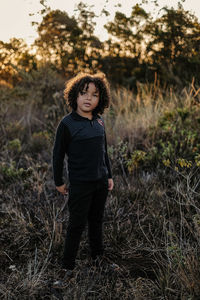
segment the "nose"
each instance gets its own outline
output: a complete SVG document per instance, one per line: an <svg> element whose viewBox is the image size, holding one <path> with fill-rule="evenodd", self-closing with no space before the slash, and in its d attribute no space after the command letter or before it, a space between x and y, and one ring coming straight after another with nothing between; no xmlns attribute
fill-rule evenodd
<svg viewBox="0 0 200 300"><path fill-rule="evenodd" d="M91 100L92 97L90 93L87 94L87 99L90 100Z"/></svg>

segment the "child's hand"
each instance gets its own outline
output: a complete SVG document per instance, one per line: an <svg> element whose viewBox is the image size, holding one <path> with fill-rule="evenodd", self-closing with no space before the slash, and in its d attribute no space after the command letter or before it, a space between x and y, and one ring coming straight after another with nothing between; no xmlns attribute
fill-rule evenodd
<svg viewBox="0 0 200 300"><path fill-rule="evenodd" d="M113 190L114 184L113 180L114 179L110 178L108 180L108 189L109 191Z"/></svg>
<svg viewBox="0 0 200 300"><path fill-rule="evenodd" d="M64 184L60 186L56 186L56 189L61 193L64 195L67 195L68 193L68 192L66 184Z"/></svg>

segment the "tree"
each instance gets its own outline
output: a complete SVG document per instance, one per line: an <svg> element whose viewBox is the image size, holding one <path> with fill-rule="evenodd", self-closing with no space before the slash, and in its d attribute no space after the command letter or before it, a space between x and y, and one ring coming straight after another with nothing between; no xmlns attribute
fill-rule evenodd
<svg viewBox="0 0 200 300"><path fill-rule="evenodd" d="M104 57L102 63L103 67L109 75L113 81L118 83L127 85L131 87L135 86L136 82L139 78L145 79L145 65L143 65L144 49L144 41L145 39L144 32L146 24L148 21L150 16L146 13L144 9L138 5L135 5L132 9L130 17L128 17L124 14L120 12L116 12L115 16L114 21L110 22L104 26L107 30L111 37L104 43L104 53L107 53L106 57Z"/></svg>
<svg viewBox="0 0 200 300"><path fill-rule="evenodd" d="M179 84L183 81L191 80L192 76L199 75L200 58L199 54L200 46L200 25L196 17L189 12L184 10L180 5L178 10L171 8L163 7L164 14L154 22L153 22L145 28L149 36L149 42L147 46L147 56L163 79L166 81ZM195 67L194 62L198 65L198 69L193 67Z"/></svg>
<svg viewBox="0 0 200 300"><path fill-rule="evenodd" d="M0 41L0 75L1 79L11 84L14 84L20 80L20 77L17 70L23 69L27 72L34 68L36 68L36 61L34 55L30 53L29 49L27 45L24 41L23 39L12 38L8 43L6 43L2 41Z"/></svg>
<svg viewBox="0 0 200 300"><path fill-rule="evenodd" d="M74 72L82 70L86 68L92 68L98 64L99 50L97 49L101 49L101 43L97 37L93 35L95 23L93 19L95 15L92 11L88 10L86 5L80 2L77 7L78 14L77 18L73 17L69 17L67 13L59 10L51 11L46 14L38 28L39 38L34 42L38 50L38 54L42 57L43 61L49 61L56 65L64 74L73 74Z"/></svg>
<svg viewBox="0 0 200 300"><path fill-rule="evenodd" d="M109 51L116 52L111 48L116 48L118 49L116 53L117 56L127 56L140 58L142 51L142 44L145 25L148 20L149 16L142 7L137 4L132 9L130 17L128 17L124 14L120 12L116 12L114 22L110 22L104 26L107 30L110 35L114 37L113 43L114 44L110 43Z"/></svg>
<svg viewBox="0 0 200 300"><path fill-rule="evenodd" d="M70 18L67 13L59 10L54 10L56 11L51 11L45 15L41 23L38 27L38 31L39 37L35 42L39 54L44 62L50 61L55 64L64 72L66 66L70 66L70 63L73 70L74 66L72 64L76 63L70 59L75 47L78 52L77 41L82 31L78 26L77 22L74 17ZM79 50L79 55L84 57L84 51Z"/></svg>
<svg viewBox="0 0 200 300"><path fill-rule="evenodd" d="M79 37L79 42L81 46L81 47L85 49L84 61L81 61L82 68L85 69L96 71L99 67L99 61L102 54L102 43L94 34L95 27L96 23L94 19L96 16L94 12L92 10L93 6L89 6L81 2L77 5L77 9L78 15L76 19L79 26L82 30L82 34Z"/></svg>

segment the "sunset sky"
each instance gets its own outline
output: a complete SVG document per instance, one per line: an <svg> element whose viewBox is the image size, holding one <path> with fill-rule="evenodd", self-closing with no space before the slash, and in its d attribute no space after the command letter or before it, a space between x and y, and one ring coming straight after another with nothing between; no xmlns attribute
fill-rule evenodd
<svg viewBox="0 0 200 300"><path fill-rule="evenodd" d="M42 7L39 0L0 0L0 40L7 42L10 38L14 37L19 38L24 38L27 43L31 44L37 36L36 28L30 25L32 21L36 21L41 22L42 18L37 13ZM104 6L110 13L110 17L98 17L96 20L97 24L95 33L101 40L105 40L107 37L106 31L103 27L104 24L113 19L114 14L117 9L123 12L128 16L131 12L131 8L140 1L134 0L123 0L119 1L113 0L86 0L81 2L86 3L90 5L95 5L92 10L98 15L101 11ZM75 5L80 2L80 0L49 0L48 5L53 9L58 9L63 10L67 12L69 16L73 16L74 12ZM200 19L200 0L186 0L182 3L185 10L189 10L193 13ZM178 1L176 0L159 0L158 2L160 7L163 7L165 5L176 8ZM149 5L147 6L143 6L147 11L151 12L155 6ZM115 7L115 4L120 2L123 7L119 8ZM158 10L154 12L155 17L159 12ZM30 13L35 13L35 16L29 16Z"/></svg>

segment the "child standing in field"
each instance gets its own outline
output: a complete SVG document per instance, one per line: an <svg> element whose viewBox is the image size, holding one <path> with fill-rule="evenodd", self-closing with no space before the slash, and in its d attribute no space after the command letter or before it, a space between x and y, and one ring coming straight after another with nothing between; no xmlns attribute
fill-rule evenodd
<svg viewBox="0 0 200 300"><path fill-rule="evenodd" d="M71 108L72 112L63 118L59 124L57 129L53 153L53 169L55 185L57 190L64 195L69 193L68 207L69 209L69 222L65 242L62 266L66 273L70 275L75 266L75 262L80 242L81 236L87 222L88 224L88 232L91 256L94 260L103 255L102 227L102 223L105 204L108 192L113 189L113 183L107 149L106 135L103 121L100 116L109 105L110 99L110 93L108 81L103 73L93 75L81 73L68 81L64 92L64 96L68 104ZM68 162L69 189L63 181L62 177L63 169L63 162L66 153Z"/></svg>

